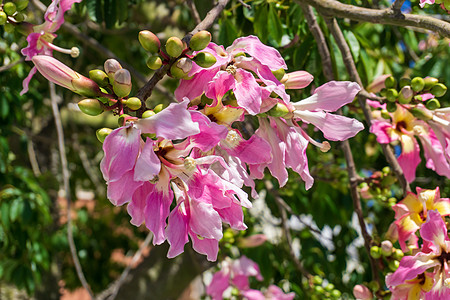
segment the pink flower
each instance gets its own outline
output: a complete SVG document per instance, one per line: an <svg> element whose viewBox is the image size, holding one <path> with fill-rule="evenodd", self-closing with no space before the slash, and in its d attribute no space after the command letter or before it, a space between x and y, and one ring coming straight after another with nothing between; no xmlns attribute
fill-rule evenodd
<svg viewBox="0 0 450 300"><path fill-rule="evenodd" d="M36 55L52 55L53 50L65 53L70 54L74 57L78 56L79 52L77 48L67 49L63 49L51 43L56 38L56 34L54 34L64 22L64 13L69 10L74 3L79 3L83 0L53 0L47 9L44 16L45 22L42 24L33 26L32 31L27 37L28 46L21 50L22 54L26 56L26 61L30 61ZM20 94L22 95L28 91L28 86L31 79L36 72L36 68L32 68L29 74L23 82L23 89Z"/></svg>
<svg viewBox="0 0 450 300"><path fill-rule="evenodd" d="M373 295L371 291L364 285L355 285L355 287L353 289L353 293L354 297L358 300L369 300L373 299Z"/></svg>

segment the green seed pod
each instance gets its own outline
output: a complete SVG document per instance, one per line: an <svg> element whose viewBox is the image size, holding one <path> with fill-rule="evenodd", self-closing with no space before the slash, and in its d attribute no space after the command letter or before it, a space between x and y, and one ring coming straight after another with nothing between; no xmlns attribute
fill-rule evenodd
<svg viewBox="0 0 450 300"><path fill-rule="evenodd" d="M375 259L377 259L381 257L381 251L379 247L377 246L372 246L370 249L370 255Z"/></svg>
<svg viewBox="0 0 450 300"><path fill-rule="evenodd" d="M152 56L150 57L149 57L146 63L149 68L153 70L155 70L159 69L162 65L162 61L160 57L158 56Z"/></svg>
<svg viewBox="0 0 450 300"><path fill-rule="evenodd" d="M199 52L193 59L196 64L203 68L208 68L212 66L216 63L217 60L216 60L215 56L208 52Z"/></svg>
<svg viewBox="0 0 450 300"><path fill-rule="evenodd" d="M188 58L184 57L179 59L171 66L170 71L172 77L177 78L183 78L187 76L192 68L192 61Z"/></svg>
<svg viewBox="0 0 450 300"><path fill-rule="evenodd" d="M124 69L121 69L116 72L115 72L114 76L113 89L115 94L120 98L122 98L128 96L131 91L132 85L131 80L131 76L128 70Z"/></svg>
<svg viewBox="0 0 450 300"><path fill-rule="evenodd" d="M414 93L411 87L412 86L407 85L401 88L398 98L399 103L403 104L407 104L410 103L413 97Z"/></svg>
<svg viewBox="0 0 450 300"><path fill-rule="evenodd" d="M82 112L88 115L92 116L96 116L102 113L103 109L101 103L96 99L85 99L78 102L78 106Z"/></svg>
<svg viewBox="0 0 450 300"><path fill-rule="evenodd" d="M425 86L425 82L423 78L419 77L416 77L411 80L411 86L414 92L419 92L423 90Z"/></svg>
<svg viewBox="0 0 450 300"><path fill-rule="evenodd" d="M126 100L126 106L132 110L137 110L142 107L142 103L140 99L136 97L131 97Z"/></svg>
<svg viewBox="0 0 450 300"><path fill-rule="evenodd" d="M20 11L21 11L27 7L29 3L29 0L16 0L15 2L17 10Z"/></svg>
<svg viewBox="0 0 450 300"><path fill-rule="evenodd" d="M282 117L289 113L290 112L288 108L283 104L279 103L278 102L275 106L270 109L267 113L269 116L276 117Z"/></svg>
<svg viewBox="0 0 450 300"><path fill-rule="evenodd" d="M179 57L182 53L185 48L184 44L183 44L182 40L177 37L170 37L167 41L165 46L167 54L171 56L172 57Z"/></svg>
<svg viewBox="0 0 450 300"><path fill-rule="evenodd" d="M398 269L399 265L400 264L398 260L393 260L389 262L388 266L390 270L394 272L395 271Z"/></svg>
<svg viewBox="0 0 450 300"><path fill-rule="evenodd" d="M17 9L16 5L12 2L8 2L4 4L3 9L5 13L9 16L13 16L15 12L16 14Z"/></svg>
<svg viewBox="0 0 450 300"><path fill-rule="evenodd" d="M147 118L152 116L156 114L153 110L148 110L146 111L142 114L142 118Z"/></svg>
<svg viewBox="0 0 450 300"><path fill-rule="evenodd" d="M441 97L445 95L446 94L447 88L444 84L440 83L438 83L432 87L431 92L435 97Z"/></svg>
<svg viewBox="0 0 450 300"><path fill-rule="evenodd" d="M198 51L202 50L208 46L208 45L211 41L211 33L205 30L202 30L193 35L189 43L189 48L194 51Z"/></svg>
<svg viewBox="0 0 450 300"><path fill-rule="evenodd" d="M89 72L89 77L101 87L104 87L108 85L109 84L109 80L107 74L101 70L97 69L95 69L90 71Z"/></svg>
<svg viewBox="0 0 450 300"><path fill-rule="evenodd" d="M5 32L9 33L13 33L15 29L15 26L14 25L10 23L6 23L4 26L4 28Z"/></svg>
<svg viewBox="0 0 450 300"><path fill-rule="evenodd" d="M96 131L96 136L98 140L102 143L103 143L105 139L112 131L112 129L108 128L101 128Z"/></svg>
<svg viewBox="0 0 450 300"><path fill-rule="evenodd" d="M425 106L426 106L427 109L432 110L436 109L441 107L440 103L437 99L433 98L433 99L428 100Z"/></svg>
<svg viewBox="0 0 450 300"><path fill-rule="evenodd" d="M391 102L395 102L397 99L398 95L398 91L395 89L391 88L387 90L386 95L387 100Z"/></svg>
<svg viewBox="0 0 450 300"><path fill-rule="evenodd" d="M1 11L0 12L0 26L5 25L7 21L7 16L5 12Z"/></svg>
<svg viewBox="0 0 450 300"><path fill-rule="evenodd" d="M381 93L379 94L383 97L386 97L387 91L387 89L386 88L382 88L379 93Z"/></svg>
<svg viewBox="0 0 450 300"><path fill-rule="evenodd" d="M141 45L145 50L150 52L154 54L159 52L161 43L157 36L153 33L152 32L147 30L144 30L139 32L138 38Z"/></svg>
<svg viewBox="0 0 450 300"><path fill-rule="evenodd" d="M428 121L426 120L431 120L433 117L433 115L429 110L421 108L415 107L409 110L409 112L415 117L421 120Z"/></svg>
<svg viewBox="0 0 450 300"><path fill-rule="evenodd" d="M385 87L388 89L395 88L397 83L396 79L392 76L385 78Z"/></svg>
<svg viewBox="0 0 450 300"><path fill-rule="evenodd" d="M272 71L273 75L275 76L277 80L281 81L282 79L285 75L286 74L284 69L282 68L279 69L275 71Z"/></svg>
<svg viewBox="0 0 450 300"><path fill-rule="evenodd" d="M410 85L411 81L411 79L406 77L404 77L400 79L399 84L400 88L403 88L405 86Z"/></svg>
<svg viewBox="0 0 450 300"><path fill-rule="evenodd" d="M386 110L391 113L395 112L397 109L397 104L394 102L387 102L386 105Z"/></svg>
<svg viewBox="0 0 450 300"><path fill-rule="evenodd" d="M424 79L425 85L424 89L426 90L430 90L433 86L437 84L440 81L436 78L432 77L427 77L425 78Z"/></svg>

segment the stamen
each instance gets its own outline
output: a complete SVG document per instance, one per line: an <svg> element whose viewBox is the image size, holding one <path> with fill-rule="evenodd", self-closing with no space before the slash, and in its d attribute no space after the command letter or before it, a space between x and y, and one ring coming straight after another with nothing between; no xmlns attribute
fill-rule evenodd
<svg viewBox="0 0 450 300"><path fill-rule="evenodd" d="M230 65L226 67L226 71L230 74L234 76L236 73L237 68L233 65Z"/></svg>
<svg viewBox="0 0 450 300"><path fill-rule="evenodd" d="M448 278L444 280L444 285L446 288L450 288L450 278Z"/></svg>
<svg viewBox="0 0 450 300"><path fill-rule="evenodd" d="M450 127L450 122L435 115L433 115L432 120L437 123L441 125L446 127Z"/></svg>
<svg viewBox="0 0 450 300"><path fill-rule="evenodd" d="M331 146L329 142L327 141L325 141L321 143L318 142L313 139L303 131L302 132L303 136L312 144L317 147L323 152L328 152L331 148Z"/></svg>
<svg viewBox="0 0 450 300"><path fill-rule="evenodd" d="M228 145L233 148L237 146L238 145L240 141L240 137L238 133L234 130L230 130L227 135L226 139L225 140Z"/></svg>
<svg viewBox="0 0 450 300"><path fill-rule="evenodd" d="M184 166L188 171L192 171L195 170L196 166L196 163L194 159L190 157L188 157L184 159Z"/></svg>
<svg viewBox="0 0 450 300"><path fill-rule="evenodd" d="M80 53L79 49L77 47L73 47L70 49L66 49L55 45L49 42L46 42L46 45L52 49L54 50L62 53L71 55L74 58L78 57Z"/></svg>
<svg viewBox="0 0 450 300"><path fill-rule="evenodd" d="M415 125L413 128L413 132L417 135L422 135L424 132L423 128L421 127L423 126Z"/></svg>

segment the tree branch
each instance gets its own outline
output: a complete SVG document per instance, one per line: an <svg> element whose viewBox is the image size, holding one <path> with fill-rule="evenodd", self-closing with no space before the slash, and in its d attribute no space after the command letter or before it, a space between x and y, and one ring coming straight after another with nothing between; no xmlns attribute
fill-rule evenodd
<svg viewBox="0 0 450 300"><path fill-rule="evenodd" d="M201 19L197 9L193 0L186 0L186 3L191 12L194 19L197 24L199 24L201 21Z"/></svg>

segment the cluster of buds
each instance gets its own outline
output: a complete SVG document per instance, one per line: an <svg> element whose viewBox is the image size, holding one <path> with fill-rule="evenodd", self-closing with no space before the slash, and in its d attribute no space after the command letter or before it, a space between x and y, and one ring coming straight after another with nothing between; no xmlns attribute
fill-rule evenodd
<svg viewBox="0 0 450 300"><path fill-rule="evenodd" d="M163 65L171 65L169 75L175 78L186 78L193 67L193 62L204 69L210 67L216 63L216 57L208 52L201 52L201 50L205 49L211 41L211 34L207 31L202 30L194 34L191 38L188 45L184 41L177 37L170 37L165 44L165 52L161 47L161 43L158 37L153 32L146 30L144 30L139 32L139 41L142 47L151 54L147 61L147 65L150 69L155 70L159 69Z"/></svg>
<svg viewBox="0 0 450 300"><path fill-rule="evenodd" d="M309 290L308 294L312 300L328 299L341 299L342 292L335 288L334 284L330 283L326 283L320 276L316 275L316 276L311 277L308 281L304 282L305 288Z"/></svg>
<svg viewBox="0 0 450 300"><path fill-rule="evenodd" d="M7 2L0 4L0 26L3 25L6 32L14 32L14 24L23 22L25 19L25 15L22 11L28 6L29 0L17 0L13 1Z"/></svg>
<svg viewBox="0 0 450 300"><path fill-rule="evenodd" d="M391 186L396 182L396 177L392 173L389 167L384 167L381 171L377 171L373 173L370 177L366 178L359 186L360 191L361 195L364 199L376 199L387 203L391 205L395 204L395 199L392 201L390 197L392 193L391 192Z"/></svg>
<svg viewBox="0 0 450 300"><path fill-rule="evenodd" d="M404 252L400 249L395 248L390 240L383 240L380 245L375 245L370 248L370 255L375 259L382 259L383 263L385 263L390 271L394 271L399 267L399 262L402 258L404 256Z"/></svg>

